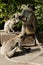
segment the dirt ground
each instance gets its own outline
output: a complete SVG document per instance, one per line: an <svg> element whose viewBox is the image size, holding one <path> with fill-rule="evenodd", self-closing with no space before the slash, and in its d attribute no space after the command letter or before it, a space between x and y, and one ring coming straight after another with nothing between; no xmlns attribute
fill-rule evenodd
<svg viewBox="0 0 43 65"><path fill-rule="evenodd" d="M5 57L0 54L0 65L43 65L43 48L42 51L40 50L39 49L37 46L35 47L31 47L31 50L27 49L23 51L17 51L11 59L10 57L10 60L13 59L11 60L16 61L18 62L13 62L6 59ZM18 63L19 60L20 63ZM27 51L26 52L26 50L27 50Z"/></svg>

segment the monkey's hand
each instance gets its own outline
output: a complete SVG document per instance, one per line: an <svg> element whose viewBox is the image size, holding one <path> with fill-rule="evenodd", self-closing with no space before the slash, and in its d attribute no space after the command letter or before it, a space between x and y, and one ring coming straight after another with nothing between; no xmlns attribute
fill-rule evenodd
<svg viewBox="0 0 43 65"><path fill-rule="evenodd" d="M17 31L17 32L14 33L18 35L21 33Z"/></svg>
<svg viewBox="0 0 43 65"><path fill-rule="evenodd" d="M9 52L7 52L7 55L9 58L13 56L17 49L17 47L14 48L14 49Z"/></svg>

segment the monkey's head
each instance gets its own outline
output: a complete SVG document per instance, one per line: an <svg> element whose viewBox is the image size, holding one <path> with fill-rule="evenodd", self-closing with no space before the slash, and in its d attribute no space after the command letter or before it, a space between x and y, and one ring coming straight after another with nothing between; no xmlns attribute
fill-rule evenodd
<svg viewBox="0 0 43 65"><path fill-rule="evenodd" d="M27 8L22 11L22 15L18 17L20 18L19 19L26 23L28 20L29 22L29 18L30 18L32 14L35 9L35 7L31 4L27 5Z"/></svg>
<svg viewBox="0 0 43 65"><path fill-rule="evenodd" d="M14 20L14 22L15 24L19 22L19 15L17 13L12 16L12 17Z"/></svg>
<svg viewBox="0 0 43 65"><path fill-rule="evenodd" d="M30 11L34 11L35 10L35 6L31 4L29 4L28 7Z"/></svg>

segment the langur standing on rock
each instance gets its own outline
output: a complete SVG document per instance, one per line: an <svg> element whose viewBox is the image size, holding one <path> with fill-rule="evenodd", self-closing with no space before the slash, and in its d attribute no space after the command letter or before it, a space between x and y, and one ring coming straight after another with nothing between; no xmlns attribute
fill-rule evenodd
<svg viewBox="0 0 43 65"><path fill-rule="evenodd" d="M13 15L9 20L5 22L4 29L4 31L7 33L11 33L9 32L15 33L14 29L13 31L14 24L18 23L19 20L18 15L17 13Z"/></svg>
<svg viewBox="0 0 43 65"><path fill-rule="evenodd" d="M28 7L27 7L22 11L22 15L18 17L21 19L19 20L22 20L25 24L25 28L26 32L25 30L26 34L34 34L35 36L35 45L38 45L41 50L41 48L39 42L36 36L36 20L37 22L35 15L33 11L35 10L34 6L32 5L28 5Z"/></svg>

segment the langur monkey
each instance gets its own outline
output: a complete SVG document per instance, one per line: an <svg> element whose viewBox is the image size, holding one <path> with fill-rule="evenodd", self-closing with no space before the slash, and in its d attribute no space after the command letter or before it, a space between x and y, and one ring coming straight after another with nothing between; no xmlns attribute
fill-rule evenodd
<svg viewBox="0 0 43 65"><path fill-rule="evenodd" d="M31 33L35 34L35 45L38 45L40 49L42 49L36 36L36 18L33 11L34 9L35 8L31 5L27 5L29 6L22 11L22 15L18 17L21 19L19 20L22 20L25 24L25 30L26 34L33 34ZM31 29L33 28L33 31L28 28L31 26L32 26Z"/></svg>
<svg viewBox="0 0 43 65"><path fill-rule="evenodd" d="M19 21L18 14L17 13L13 15L9 20L5 22L4 29L5 32L10 33L10 29L14 34L15 32L13 29L14 24L15 24Z"/></svg>

